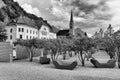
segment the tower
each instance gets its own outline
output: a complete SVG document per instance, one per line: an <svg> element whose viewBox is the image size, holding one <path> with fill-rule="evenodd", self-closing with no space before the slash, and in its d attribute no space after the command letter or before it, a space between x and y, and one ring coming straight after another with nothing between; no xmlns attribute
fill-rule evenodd
<svg viewBox="0 0 120 80"><path fill-rule="evenodd" d="M74 24L73 15L73 11L71 10L70 23L69 22L70 34L73 35L74 35Z"/></svg>
<svg viewBox="0 0 120 80"><path fill-rule="evenodd" d="M107 29L109 37L110 36L112 35L114 31L110 23L108 28Z"/></svg>
<svg viewBox="0 0 120 80"><path fill-rule="evenodd" d="M104 32L102 28L101 28L99 32L99 33L100 38L103 38L103 34Z"/></svg>

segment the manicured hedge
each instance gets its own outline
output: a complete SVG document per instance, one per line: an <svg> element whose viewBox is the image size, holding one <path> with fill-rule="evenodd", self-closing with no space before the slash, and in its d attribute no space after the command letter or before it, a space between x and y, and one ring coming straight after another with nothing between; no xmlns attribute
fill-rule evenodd
<svg viewBox="0 0 120 80"><path fill-rule="evenodd" d="M17 45L16 47L16 51L17 57L16 59L20 60L21 59L25 59L29 57L29 53L26 47L24 46ZM38 48L35 52L34 57L40 56L41 54L40 50Z"/></svg>
<svg viewBox="0 0 120 80"><path fill-rule="evenodd" d="M15 58L20 59L24 59L29 57L29 53L26 47L18 45L16 47L16 55L17 57Z"/></svg>
<svg viewBox="0 0 120 80"><path fill-rule="evenodd" d="M0 62L10 62L10 54L12 54L12 51L13 49L9 42L0 42Z"/></svg>

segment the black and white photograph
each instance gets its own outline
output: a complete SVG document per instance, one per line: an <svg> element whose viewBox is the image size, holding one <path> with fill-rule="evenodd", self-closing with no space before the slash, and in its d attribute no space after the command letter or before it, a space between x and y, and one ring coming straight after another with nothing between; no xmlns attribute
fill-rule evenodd
<svg viewBox="0 0 120 80"><path fill-rule="evenodd" d="M120 80L120 0L0 0L0 80Z"/></svg>

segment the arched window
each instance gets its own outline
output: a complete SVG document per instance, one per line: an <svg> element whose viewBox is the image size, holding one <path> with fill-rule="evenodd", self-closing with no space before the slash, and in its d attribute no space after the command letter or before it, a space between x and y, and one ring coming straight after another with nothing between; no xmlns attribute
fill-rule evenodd
<svg viewBox="0 0 120 80"><path fill-rule="evenodd" d="M13 31L13 29L10 29L10 33L14 32Z"/></svg>

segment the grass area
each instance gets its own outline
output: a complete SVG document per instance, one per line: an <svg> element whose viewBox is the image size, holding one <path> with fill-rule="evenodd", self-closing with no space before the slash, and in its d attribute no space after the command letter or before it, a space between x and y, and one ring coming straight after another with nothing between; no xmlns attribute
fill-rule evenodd
<svg viewBox="0 0 120 80"><path fill-rule="evenodd" d="M79 65L73 70L65 70L55 69L53 65L52 64L48 65L43 65L39 64L39 58L34 58L34 61L32 62L27 61L29 60L24 60L16 61L12 63L0 63L0 80L120 80L120 75L119 77L120 71L117 67L113 69L106 68L108 69L102 68L103 69L99 68L94 68L92 64L88 61L86 62L86 66L84 67L83 68L79 62ZM76 57L72 58L70 59L72 60L76 58Z"/></svg>

